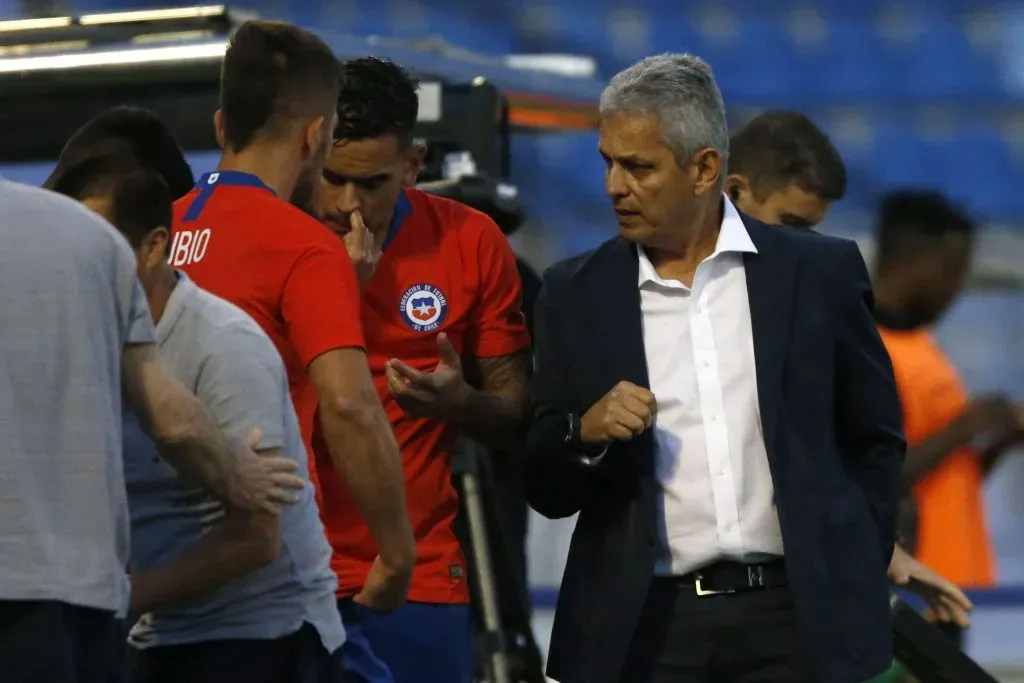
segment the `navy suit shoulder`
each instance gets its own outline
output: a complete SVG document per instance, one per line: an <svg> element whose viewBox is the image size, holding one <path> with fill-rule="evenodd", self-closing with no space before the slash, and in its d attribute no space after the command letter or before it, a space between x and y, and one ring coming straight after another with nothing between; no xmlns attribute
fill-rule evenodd
<svg viewBox="0 0 1024 683"><path fill-rule="evenodd" d="M827 292L840 299L850 298L850 291L856 300L866 303L869 310L873 308L873 295L868 271L860 248L856 241L846 238L826 235L813 230L766 224L743 214L743 220L755 242L767 243L797 256L791 262L813 278L820 279L827 287ZM832 306L844 306L841 302Z"/></svg>
<svg viewBox="0 0 1024 683"><path fill-rule="evenodd" d="M595 248L559 261L547 268L544 274L544 283L558 286L564 283L568 283L591 273L593 269L601 267L608 259L619 257L622 253L632 249L632 246L619 237L608 240Z"/></svg>
<svg viewBox="0 0 1024 683"><path fill-rule="evenodd" d="M801 255L815 257L825 257L855 252L860 253L859 247L855 241L851 239L823 234L811 229L803 229L767 224L752 218L744 214L742 219L756 241L758 236L767 236L792 249Z"/></svg>

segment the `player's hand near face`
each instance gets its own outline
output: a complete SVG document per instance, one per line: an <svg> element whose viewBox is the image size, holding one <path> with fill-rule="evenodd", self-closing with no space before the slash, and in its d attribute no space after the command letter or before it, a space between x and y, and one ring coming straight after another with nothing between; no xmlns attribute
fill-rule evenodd
<svg viewBox="0 0 1024 683"><path fill-rule="evenodd" d="M350 216L350 230L344 235L343 240L350 257L356 269L361 291L365 291L374 272L381 255L383 246L383 236L377 237L372 234L365 224L359 211L354 211Z"/></svg>
<svg viewBox="0 0 1024 683"><path fill-rule="evenodd" d="M437 339L441 360L432 372L422 372L397 359L389 360L386 366L386 375L389 391L408 416L441 419L453 419L474 390L464 379L461 359L445 333L439 333Z"/></svg>

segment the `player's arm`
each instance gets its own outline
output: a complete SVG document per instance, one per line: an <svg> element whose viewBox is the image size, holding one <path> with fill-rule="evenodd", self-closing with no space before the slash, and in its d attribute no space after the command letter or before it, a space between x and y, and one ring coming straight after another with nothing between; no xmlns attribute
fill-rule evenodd
<svg viewBox="0 0 1024 683"><path fill-rule="evenodd" d="M1021 408L1014 408L1015 418L1014 426L995 439L978 453L979 462L984 476L988 477L1003 460L1005 456L1019 446L1024 440L1024 421L1022 421Z"/></svg>
<svg viewBox="0 0 1024 683"><path fill-rule="evenodd" d="M1017 413L1012 403L1003 396L991 395L973 400L962 413L945 428L909 449L903 469L903 485L908 489L937 468L958 449L970 446L986 436L996 435L980 455L983 471L989 471L1007 449L1019 439Z"/></svg>
<svg viewBox="0 0 1024 683"><path fill-rule="evenodd" d="M256 329L230 328L204 345L208 355L204 358L195 393L214 418L218 429L232 438L243 438L253 425L260 429L260 439L253 447L261 457L288 457L284 451L288 413L293 410L289 399L284 367L271 341ZM280 516L226 506L224 516L198 541L160 566L132 575L131 612L142 613L171 608L202 597L274 560L280 552L281 542Z"/></svg>
<svg viewBox="0 0 1024 683"><path fill-rule="evenodd" d="M397 569L411 566L415 559L415 549L404 497L404 476L397 444L371 378L365 352L357 347L333 350L319 356L308 367L319 396L321 424L333 464L341 474L352 497L378 546L380 556L385 563Z"/></svg>
<svg viewBox="0 0 1024 683"><path fill-rule="evenodd" d="M339 241L310 251L293 269L283 293L283 309L290 336L307 368L318 395L321 424L332 462L341 475L377 546L382 563L397 576L408 577L415 561L415 543L406 508L404 478L399 450L372 380L364 348L360 314L361 295L351 261Z"/></svg>
<svg viewBox="0 0 1024 683"><path fill-rule="evenodd" d="M163 564L148 571L134 573L131 577L130 613L144 613L170 609L201 598L216 591L232 581L274 560L280 552L281 536L279 516L267 513L242 511L235 508L228 508L223 516L204 537ZM268 456L280 456L282 451L270 449L262 451Z"/></svg>
<svg viewBox="0 0 1024 683"><path fill-rule="evenodd" d="M460 410L456 412L456 419L470 436L490 446L518 446L525 437L528 407L527 385L533 362L528 331L522 308L522 285L515 256L505 236L488 218L481 227L477 251L481 286L479 296L472 309L465 350L469 375L479 378L479 389L468 393Z"/></svg>
<svg viewBox="0 0 1024 683"><path fill-rule="evenodd" d="M507 448L519 445L524 437L527 414L527 385L532 366L532 356L528 348L513 354L489 357L471 356L466 359L467 375L478 379L480 389L469 389L453 414L455 420L469 436L481 443L493 447Z"/></svg>

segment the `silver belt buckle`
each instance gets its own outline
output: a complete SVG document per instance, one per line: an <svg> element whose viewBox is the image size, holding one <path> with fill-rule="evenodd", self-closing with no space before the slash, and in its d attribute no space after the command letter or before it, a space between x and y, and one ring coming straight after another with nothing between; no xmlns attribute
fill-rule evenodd
<svg viewBox="0 0 1024 683"><path fill-rule="evenodd" d="M748 585L752 588L764 588L765 586L764 570L762 565L758 565L754 566L748 566Z"/></svg>
<svg viewBox="0 0 1024 683"><path fill-rule="evenodd" d="M704 590L702 583L702 575L698 573L695 578L695 587L696 595L700 597L705 597L715 595L730 594L736 592L733 590Z"/></svg>

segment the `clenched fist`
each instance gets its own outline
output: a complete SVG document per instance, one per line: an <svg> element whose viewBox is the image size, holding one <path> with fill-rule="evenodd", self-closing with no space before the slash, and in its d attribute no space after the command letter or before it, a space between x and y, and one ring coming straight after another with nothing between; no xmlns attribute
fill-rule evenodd
<svg viewBox="0 0 1024 683"><path fill-rule="evenodd" d="M580 421L580 440L587 446L606 447L614 441L628 441L639 435L653 424L656 407L655 395L648 390L626 381L621 381L583 415Z"/></svg>

